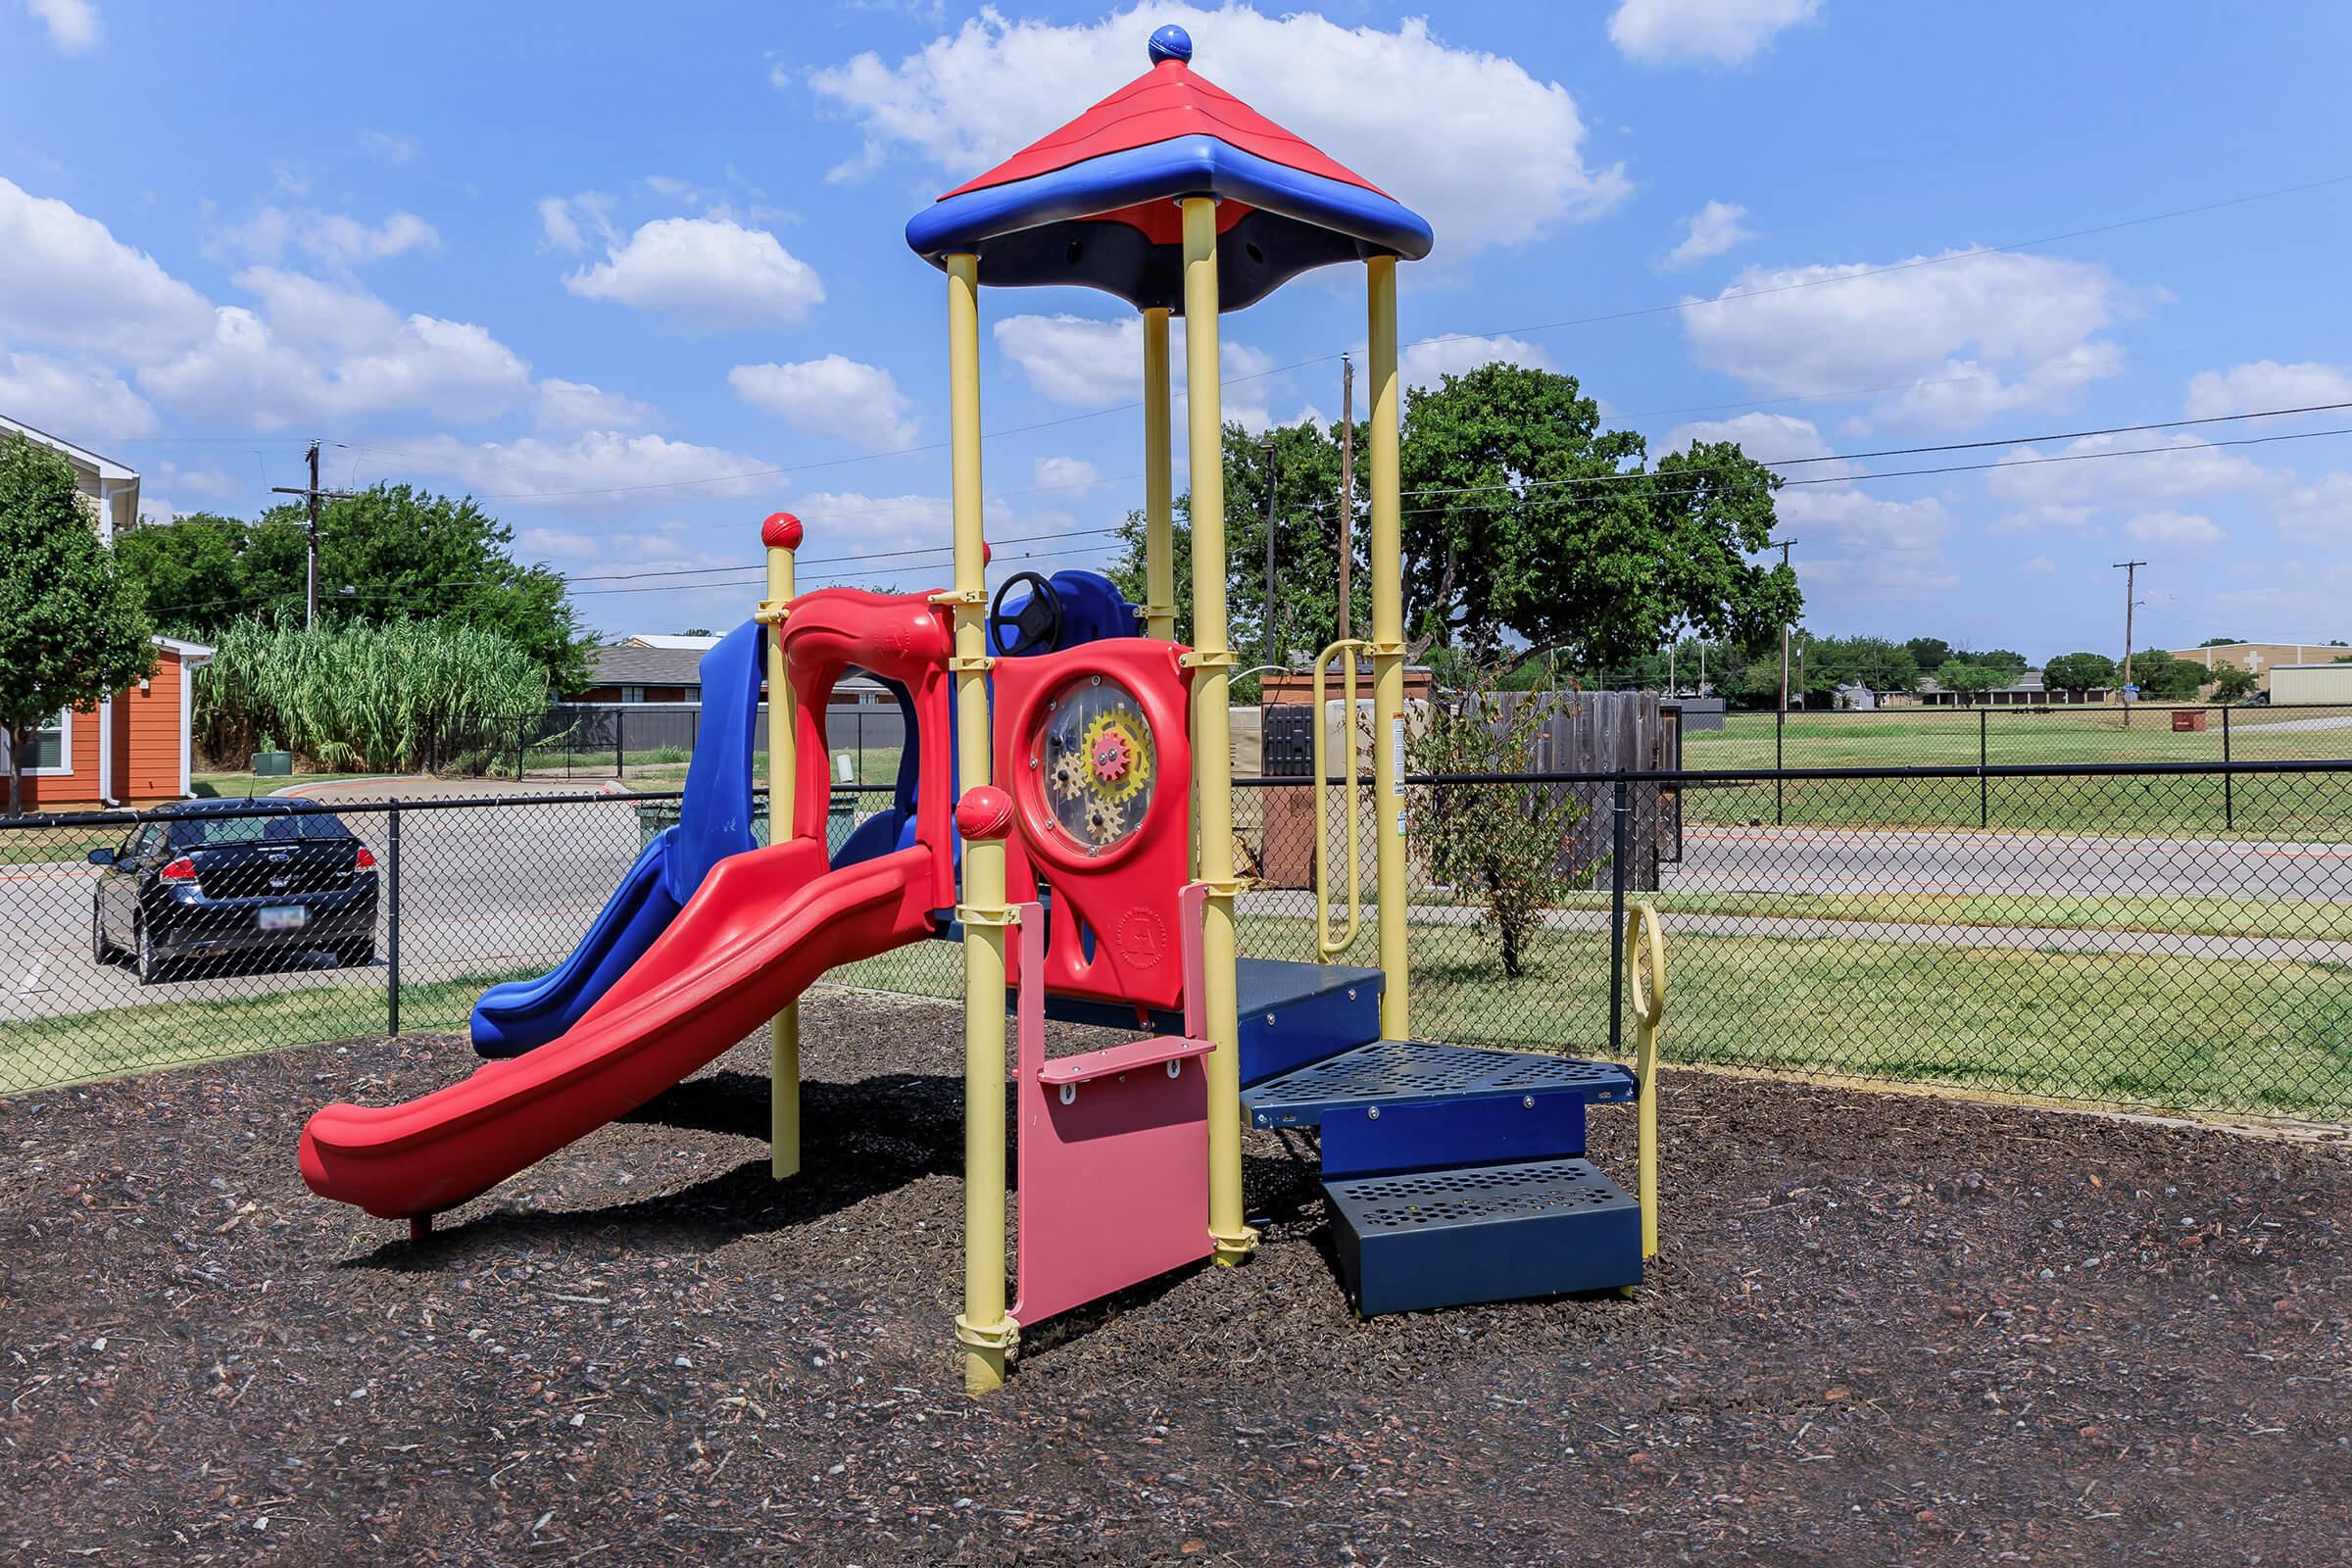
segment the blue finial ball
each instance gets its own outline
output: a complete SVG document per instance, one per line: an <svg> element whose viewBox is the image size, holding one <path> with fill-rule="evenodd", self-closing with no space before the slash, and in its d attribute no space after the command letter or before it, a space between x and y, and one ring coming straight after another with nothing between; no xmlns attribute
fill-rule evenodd
<svg viewBox="0 0 2352 1568"><path fill-rule="evenodd" d="M1193 53L1193 45L1188 32L1181 25L1167 24L1156 29L1150 37L1148 50L1151 61L1155 65L1170 59L1188 63Z"/></svg>

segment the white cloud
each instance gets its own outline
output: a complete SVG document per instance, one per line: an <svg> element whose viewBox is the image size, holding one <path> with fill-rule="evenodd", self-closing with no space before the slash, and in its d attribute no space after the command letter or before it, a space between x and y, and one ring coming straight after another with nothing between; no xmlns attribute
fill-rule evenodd
<svg viewBox="0 0 2352 1568"><path fill-rule="evenodd" d="M1974 249L1904 262L1882 271L1864 263L1747 270L1713 300L1693 303L1682 314L1693 353L1704 366L1738 376L1770 396L1818 396L1892 387L1875 406L1876 416L1960 428L2012 409L2068 407L2087 382L2121 372L2124 352L2096 334L2132 308L2126 291L2102 265Z"/></svg>
<svg viewBox="0 0 2352 1568"><path fill-rule="evenodd" d="M420 151L420 145L415 138L377 129L362 130L359 140L362 147L387 165L398 167L413 161Z"/></svg>
<svg viewBox="0 0 2352 1568"><path fill-rule="evenodd" d="M564 443L530 436L505 442L471 443L448 434L402 438L399 468L449 476L483 498L520 503L537 500L566 512L636 507L653 495L665 502L771 494L783 483L768 463L722 449L668 440L657 435L596 431Z"/></svg>
<svg viewBox="0 0 2352 1568"><path fill-rule="evenodd" d="M291 246L333 268L348 268L364 262L393 258L412 251L437 251L442 244L435 226L411 212L397 211L374 226L353 217L311 209L288 209L271 206L263 208L247 222L228 230L221 236L231 248L257 260L275 261Z"/></svg>
<svg viewBox="0 0 2352 1568"><path fill-rule="evenodd" d="M626 243L609 246L607 260L566 276L565 287L579 296L612 300L638 310L664 314L688 325L713 330L796 324L825 296L816 270L790 254L770 232L745 227L724 217L658 219L639 227ZM549 239L562 243L552 226Z"/></svg>
<svg viewBox="0 0 2352 1568"><path fill-rule="evenodd" d="M1800 577L1809 612L1850 616L1883 600L1916 600L1956 586L1959 577L1942 550L1950 519L1941 502L1934 497L1900 501L1876 497L1857 485L1840 482L1788 487L1775 496L1776 511L1786 532L1802 539ZM1730 419L1690 423L1670 430L1658 450L1679 451L1695 442L1737 442L1745 456L1766 461L1834 458L1833 448L1810 421L1783 415L1750 412ZM1840 459L1781 471L1809 480L1843 480L1855 470Z"/></svg>
<svg viewBox="0 0 2352 1568"><path fill-rule="evenodd" d="M1107 407L1142 396L1142 320L1129 315L1108 322L1068 314L1013 316L998 319L991 328L997 346L1021 370L1033 389L1048 400L1079 407ZM1171 354L1181 374L1182 355L1172 332Z"/></svg>
<svg viewBox="0 0 2352 1568"><path fill-rule="evenodd" d="M1735 65L1749 59L1788 27L1813 20L1821 9L1821 0L1623 0L1609 21L1609 37L1625 55L1644 65L1661 66L1687 64Z"/></svg>
<svg viewBox="0 0 2352 1568"><path fill-rule="evenodd" d="M1728 419L1690 422L1671 429L1659 446L1661 452L1679 451L1696 443L1737 443L1745 457L1768 463L1832 457L1832 449L1813 422L1795 416L1752 411ZM1810 464L1804 471L1810 477L1852 472L1851 466L1841 462Z"/></svg>
<svg viewBox="0 0 2352 1568"><path fill-rule="evenodd" d="M496 416L522 402L530 386L528 365L479 325L417 315L402 318L374 296L273 269L252 268L235 280L262 300L261 312L228 305L216 309L214 335L175 359L142 368L139 382L150 395L220 420L259 429L276 429L308 419L331 419L404 409L422 409L462 423Z"/></svg>
<svg viewBox="0 0 2352 1568"><path fill-rule="evenodd" d="M945 545L952 533L952 505L947 497L915 494L876 496L854 492L815 492L794 503L793 511L804 520L811 545L821 538L827 545L819 554L830 556ZM855 582L878 579L892 571L892 563L881 561L837 567L838 580ZM945 556L930 557L932 572L944 579L950 571Z"/></svg>
<svg viewBox="0 0 2352 1568"><path fill-rule="evenodd" d="M1440 386L1446 374L1459 375L1493 362L1499 361L1545 371L1556 368L1547 352L1519 338L1505 336L1480 336L1464 334L1408 344L1400 351L1399 371L1405 386L1427 388Z"/></svg>
<svg viewBox="0 0 2352 1568"><path fill-rule="evenodd" d="M1066 456L1052 456L1038 459L1033 466L1034 487L1041 491L1078 492L1090 489L1102 482L1102 474L1097 466L1083 459Z"/></svg>
<svg viewBox="0 0 2352 1568"><path fill-rule="evenodd" d="M904 449L915 443L919 428L909 414L912 402L900 391L888 370L835 354L817 360L794 364L739 365L729 371L728 382L744 401L774 414L799 429L839 437L876 452Z"/></svg>
<svg viewBox="0 0 2352 1568"><path fill-rule="evenodd" d="M1665 264L1670 269L1687 269L1703 260L1720 255L1756 236L1755 232L1741 225L1748 213L1744 207L1710 199L1699 212L1682 220L1683 239L1666 255Z"/></svg>
<svg viewBox="0 0 2352 1568"><path fill-rule="evenodd" d="M608 391L595 385L551 377L536 383L533 423L540 432L567 433L594 430L639 430L662 422L659 411L619 393Z"/></svg>
<svg viewBox="0 0 2352 1568"><path fill-rule="evenodd" d="M2336 472L2326 475L2312 485L2298 487L2287 496L2276 514L2278 529L2288 537L2304 543L2328 546L2341 550L2352 545L2352 473Z"/></svg>
<svg viewBox="0 0 2352 1568"><path fill-rule="evenodd" d="M83 52L95 46L100 39L101 28L93 0L26 0L26 9L44 24L55 46L62 52L71 54Z"/></svg>
<svg viewBox="0 0 2352 1568"><path fill-rule="evenodd" d="M2340 367L2309 362L2287 365L2269 360L2196 373L2189 381L2184 413L2190 417L2204 418L2277 409L2305 408L2317 405L2352 403L2352 372Z"/></svg>
<svg viewBox="0 0 2352 1568"><path fill-rule="evenodd" d="M108 440L151 435L158 425L152 408L113 371L85 361L65 361L38 354L0 352L0 410L71 442L103 451Z"/></svg>
<svg viewBox="0 0 2352 1568"><path fill-rule="evenodd" d="M2024 573L2034 575L2053 575L2057 569L2057 564L2051 557L2044 555L2035 555L2019 563L2019 570Z"/></svg>
<svg viewBox="0 0 2352 1568"><path fill-rule="evenodd" d="M530 527L519 531L514 542L524 556L540 559L552 558L574 561L591 561L602 557L602 543L595 537L574 531L538 527Z"/></svg>
<svg viewBox="0 0 2352 1568"><path fill-rule="evenodd" d="M1442 43L1424 19L1406 20L1395 32L1342 25L1310 12L1269 18L1238 4L1215 10L1170 5L1129 7L1095 23L1060 26L1030 20L1009 21L992 9L891 65L871 51L810 74L815 95L856 121L866 138L861 156L832 171L835 178L860 177L905 149L956 181L978 173L1144 72L1144 37L1161 24L1182 24L1193 33L1200 74L1343 162L1429 218L1437 231L1440 257L1466 257L1488 246L1525 243L1566 221L1608 212L1632 189L1621 167L1591 168L1581 154L1586 130L1574 99L1560 83L1542 81L1511 58Z"/></svg>
<svg viewBox="0 0 2352 1568"><path fill-rule="evenodd" d="M5 286L0 286L0 336L64 348L95 350L133 360L174 354L209 334L212 321L210 306L197 291L166 272L148 254L118 242L106 226L59 200L35 197L0 176L0 268L5 268Z"/></svg>
<svg viewBox="0 0 2352 1568"><path fill-rule="evenodd" d="M2180 546L2202 546L2216 543L2226 537L2224 531L2204 515L2174 511L2160 511L2133 515L2125 525L2127 533L2135 541L2142 543Z"/></svg>
<svg viewBox="0 0 2352 1568"><path fill-rule="evenodd" d="M2082 526L2106 509L2142 513L2174 512L2185 501L2276 492L2283 481L2280 475L2190 433L2141 433L2082 437L2051 451L2031 447L2011 448L1984 477L1986 493L2015 510L1998 524L2004 527ZM2035 462L2052 457L2071 461Z"/></svg>
<svg viewBox="0 0 2352 1568"><path fill-rule="evenodd" d="M1034 391L1053 402L1098 409L1140 400L1143 394L1142 319L1133 314L1106 321L1065 314L1015 316L999 319L992 329L998 347L1021 371ZM1284 379L1269 375L1274 362L1269 354L1230 338L1220 338L1222 419L1258 431L1273 423L1269 401ZM1186 342L1181 318L1170 335L1173 420L1181 446L1188 416Z"/></svg>

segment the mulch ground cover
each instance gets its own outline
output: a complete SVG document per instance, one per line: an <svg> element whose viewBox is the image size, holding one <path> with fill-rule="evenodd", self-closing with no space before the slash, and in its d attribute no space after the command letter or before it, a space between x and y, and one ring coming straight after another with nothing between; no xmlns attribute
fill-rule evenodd
<svg viewBox="0 0 2352 1568"><path fill-rule="evenodd" d="M807 1175L779 1186L766 1178L764 1053L750 1049L449 1217L427 1242L306 1192L293 1159L301 1120L324 1101L408 1099L469 1067L462 1040L422 1037L322 1048L0 1102L0 1559L32 1563L2228 1563L2338 1564L2352 1559L2352 1157L2346 1149L2078 1115L1681 1074L1664 1081L1666 1249L1640 1294L1356 1321L1331 1273L1311 1152L1252 1134L1248 1183L1266 1245L1245 1269L1189 1271L1028 1335L1010 1386L981 1402L961 1396L950 1325L960 1296L958 1012L936 1004L831 992L807 1003ZM1629 1173L1631 1115L1596 1114L1596 1158Z"/></svg>

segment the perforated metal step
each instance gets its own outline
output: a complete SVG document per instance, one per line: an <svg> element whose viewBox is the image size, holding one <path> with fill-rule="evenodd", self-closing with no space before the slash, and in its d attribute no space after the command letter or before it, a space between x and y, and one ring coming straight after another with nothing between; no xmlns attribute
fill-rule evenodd
<svg viewBox="0 0 2352 1568"><path fill-rule="evenodd" d="M1595 1291L1636 1284L1642 1280L1640 1204L1584 1159L1548 1159L1327 1181L1324 1185L1342 1278L1363 1315Z"/></svg>
<svg viewBox="0 0 2352 1568"><path fill-rule="evenodd" d="M1333 1110L1405 1103L1536 1095L1566 1095L1585 1104L1629 1102L1635 1093L1632 1073L1617 1064L1533 1053L1428 1042L1383 1039L1312 1062L1245 1089L1243 1098L1254 1127L1265 1128L1317 1125Z"/></svg>

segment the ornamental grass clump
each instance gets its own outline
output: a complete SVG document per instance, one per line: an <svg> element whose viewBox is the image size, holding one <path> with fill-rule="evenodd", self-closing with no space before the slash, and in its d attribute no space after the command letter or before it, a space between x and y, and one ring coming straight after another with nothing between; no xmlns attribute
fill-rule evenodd
<svg viewBox="0 0 2352 1568"><path fill-rule="evenodd" d="M205 752L216 758L242 755L265 730L308 764L335 770L414 771L453 760L479 767L503 749L488 737L510 736L545 710L549 699L545 670L520 646L493 631L451 621L327 622L311 627L254 619L235 622L216 637L216 653L195 683L195 715Z"/></svg>

